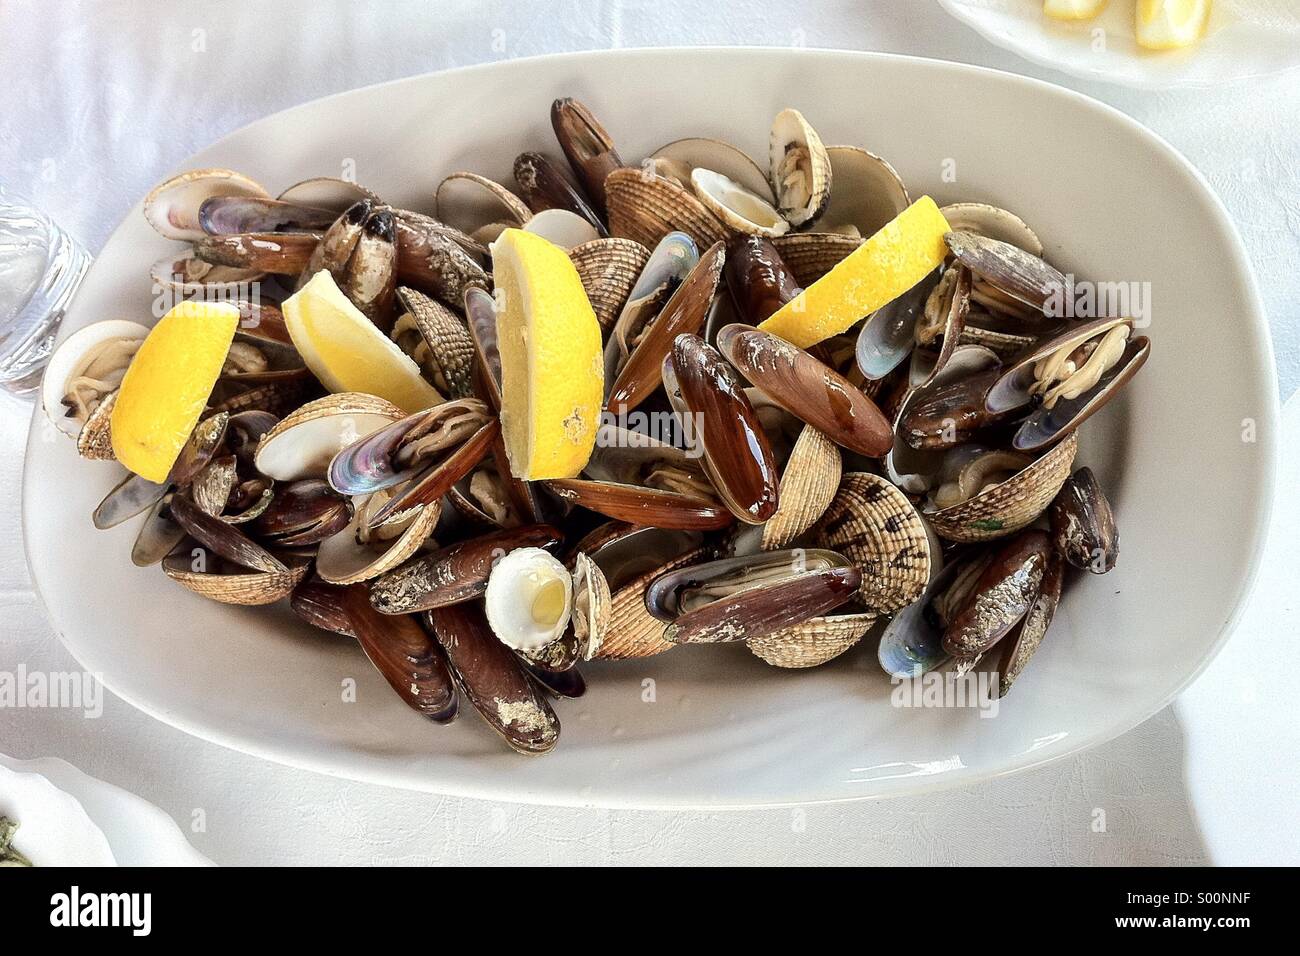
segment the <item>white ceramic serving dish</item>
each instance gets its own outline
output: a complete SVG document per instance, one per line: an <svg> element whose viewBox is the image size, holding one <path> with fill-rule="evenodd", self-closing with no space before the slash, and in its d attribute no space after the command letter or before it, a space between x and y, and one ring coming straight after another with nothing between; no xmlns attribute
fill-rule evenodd
<svg viewBox="0 0 1300 956"><path fill-rule="evenodd" d="M1135 0L1110 0L1098 17L1082 22L1062 22L1044 15L1042 0L938 0L947 11L993 43L1037 63L1077 76L1137 88L1206 87L1300 68L1300 0L1214 0L1205 36L1196 46L1184 50L1146 51L1136 43Z"/></svg>
<svg viewBox="0 0 1300 956"><path fill-rule="evenodd" d="M697 134L725 138L762 157L771 118L782 106L798 105L831 143L860 143L890 159L917 195L1001 203L1030 220L1058 265L1085 278L1152 282L1154 356L1124 396L1084 428L1084 453L1115 500L1123 537L1116 571L1072 583L1047 643L993 720L972 710L895 708L871 646L806 673L771 669L740 647L690 648L647 660L589 666L587 696L557 705L564 730L556 752L533 760L513 754L471 713L449 727L435 727L406 708L351 643L300 625L285 608L241 609L208 603L128 559L136 524L95 532L89 514L121 474L116 465L81 462L69 441L46 441L35 427L27 451L23 509L31 570L55 626L72 653L122 698L176 727L243 751L322 772L447 793L545 803L643 807L753 805L853 799L963 784L1057 759L1120 734L1160 709L1206 664L1232 628L1253 579L1267 521L1275 458L1276 385L1266 323L1248 264L1230 220L1199 174L1168 145L1127 117L1084 96L1025 78L960 65L883 55L782 50L620 50L506 62L389 83L316 101L261 120L192 157L187 167L229 165L275 188L352 164L358 179L395 203L428 210L440 176L466 168L506 181L521 149L555 150L549 124L550 100L572 94L591 104L632 162L671 139ZM110 238L68 314L63 334L99 318L152 316L147 265L175 246L154 234L136 208ZM340 700L345 678L358 681L358 702ZM1243 419L1254 421L1255 441L1242 441ZM981 104L978 111L951 111L955 100Z"/></svg>

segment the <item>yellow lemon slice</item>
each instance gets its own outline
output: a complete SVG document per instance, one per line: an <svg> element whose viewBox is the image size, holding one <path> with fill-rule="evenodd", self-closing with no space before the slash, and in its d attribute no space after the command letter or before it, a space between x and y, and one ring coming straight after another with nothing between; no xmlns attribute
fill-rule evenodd
<svg viewBox="0 0 1300 956"><path fill-rule="evenodd" d="M1147 49L1164 50L1186 47L1199 41L1204 33L1211 6L1210 0L1138 0L1136 11L1136 33L1138 44Z"/></svg>
<svg viewBox="0 0 1300 956"><path fill-rule="evenodd" d="M502 371L502 432L513 475L526 480L574 477L585 467L594 446L603 394L603 368L601 330L576 269L565 251L543 238L514 228L505 230L491 246L497 302L497 328Z"/></svg>
<svg viewBox="0 0 1300 956"><path fill-rule="evenodd" d="M1107 0L1044 0L1044 12L1051 17L1063 20L1083 20L1092 18L1099 14L1106 5Z"/></svg>
<svg viewBox="0 0 1300 956"><path fill-rule="evenodd" d="M149 481L162 484L201 416L223 365L239 321L239 309L229 303L181 302L166 313L150 331L131 362L122 382L111 416L111 438L115 457L127 468Z"/></svg>
<svg viewBox="0 0 1300 956"><path fill-rule="evenodd" d="M362 392L386 399L410 414L443 402L439 392L423 378L416 363L374 325L338 288L328 270L322 270L284 303L282 309L290 336L308 368L330 392Z"/></svg>
<svg viewBox="0 0 1300 956"><path fill-rule="evenodd" d="M943 262L947 252L943 237L951 228L932 199L924 195L878 231L826 274L758 326L804 349L842 332L910 289Z"/></svg>

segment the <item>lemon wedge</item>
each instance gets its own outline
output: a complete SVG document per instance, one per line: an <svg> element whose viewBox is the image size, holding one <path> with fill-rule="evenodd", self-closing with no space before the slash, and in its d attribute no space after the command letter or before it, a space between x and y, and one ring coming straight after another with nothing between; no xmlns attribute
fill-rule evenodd
<svg viewBox="0 0 1300 956"><path fill-rule="evenodd" d="M1187 47L1199 41L1204 33L1211 7L1211 0L1138 0L1136 11L1136 34L1139 45L1147 49L1164 50Z"/></svg>
<svg viewBox="0 0 1300 956"><path fill-rule="evenodd" d="M423 378L416 363L374 325L338 288L328 270L321 270L296 293L283 303L282 309L291 339L311 371L330 392L362 392L388 400L408 413L420 411L444 401L439 392Z"/></svg>
<svg viewBox="0 0 1300 956"><path fill-rule="evenodd" d="M111 439L115 456L127 469L152 482L163 483L204 410L213 387L221 371L239 321L239 308L228 303L182 302L167 312L149 332L126 370L111 416Z"/></svg>
<svg viewBox="0 0 1300 956"><path fill-rule="evenodd" d="M947 252L943 237L951 228L931 198L924 195L864 242L833 269L760 324L759 328L782 338L803 349L848 330L851 326L913 287L943 262Z"/></svg>
<svg viewBox="0 0 1300 956"><path fill-rule="evenodd" d="M1051 17L1063 20L1085 20L1097 16L1106 5L1107 0L1044 0L1044 13Z"/></svg>
<svg viewBox="0 0 1300 956"><path fill-rule="evenodd" d="M513 475L523 480L574 477L585 467L594 446L603 394L603 367L601 330L576 269L565 252L544 238L514 228L505 230L491 246L497 302L497 328L502 374L502 434Z"/></svg>

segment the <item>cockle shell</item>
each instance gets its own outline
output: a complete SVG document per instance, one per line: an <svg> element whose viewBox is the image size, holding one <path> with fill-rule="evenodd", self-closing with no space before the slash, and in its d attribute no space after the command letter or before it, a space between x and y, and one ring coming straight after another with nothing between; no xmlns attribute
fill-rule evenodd
<svg viewBox="0 0 1300 956"><path fill-rule="evenodd" d="M579 551L574 557L572 574L574 591L573 615L571 625L579 656L585 660L590 660L598 654L610 626L612 607L612 596L607 579L600 568L589 555Z"/></svg>
<svg viewBox="0 0 1300 956"><path fill-rule="evenodd" d="M649 259L651 251L634 240L618 238L595 239L574 247L569 252L602 329L607 330L612 327Z"/></svg>
<svg viewBox="0 0 1300 956"><path fill-rule="evenodd" d="M622 584L611 583L611 598L609 626L604 639L595 650L594 657L600 659L620 659L651 656L671 649L677 645L664 639L665 623L652 616L646 608L645 594L650 583L662 574L675 569L698 563L711 553L707 546L699 546L634 577Z"/></svg>
<svg viewBox="0 0 1300 956"><path fill-rule="evenodd" d="M894 484L878 476L861 472L845 474L835 497L810 534L814 545L840 552L853 561L863 575L858 598L869 612L888 615L912 603L924 590L929 578L931 557L929 543L923 520L904 494Z"/></svg>
<svg viewBox="0 0 1300 956"><path fill-rule="evenodd" d="M762 527L760 546L763 550L772 550L786 547L807 530L822 516L834 498L842 477L842 457L838 447L813 425L804 425L781 472L779 505L776 512Z"/></svg>
<svg viewBox="0 0 1300 956"><path fill-rule="evenodd" d="M624 167L611 171L605 182L611 236L634 239L650 249L671 232L678 231L685 233L702 248L725 240L728 234L726 228L718 219L688 188L645 170Z"/></svg>
<svg viewBox="0 0 1300 956"><path fill-rule="evenodd" d="M200 596L223 603L250 606L270 604L287 597L305 577L311 562L301 559L291 559L278 571L259 571L222 562L214 557L204 559L204 570L195 570L196 558L183 546L163 559L162 568L168 577Z"/></svg>
<svg viewBox="0 0 1300 956"><path fill-rule="evenodd" d="M202 239L206 235L199 223L199 210L204 200L214 196L239 195L266 197L268 193L262 186L242 174L229 169L207 168L187 171L171 178L158 185L144 198L143 209L146 220L161 235L169 239L191 241Z"/></svg>
<svg viewBox="0 0 1300 956"><path fill-rule="evenodd" d="M830 157L819 135L798 110L787 108L777 114L771 127L769 139L769 179L780 213L795 227L805 226L822 215L832 194L833 169Z"/></svg>
<svg viewBox="0 0 1300 956"><path fill-rule="evenodd" d="M85 422L77 436L76 446L79 455L90 460L115 460L115 454L112 447L111 424L112 411L117 397L117 391L113 391L103 398Z"/></svg>
<svg viewBox="0 0 1300 956"><path fill-rule="evenodd" d="M1004 536L1027 526L1043 513L1068 477L1078 448L1077 436L1072 435L1053 449L1010 478L962 503L927 515L936 532L945 539L961 542L976 542Z"/></svg>
<svg viewBox="0 0 1300 956"><path fill-rule="evenodd" d="M512 550L499 558L492 567L485 592L484 606L492 631L503 644L519 652L535 652L560 639L569 624L573 603L573 585L571 573L553 556L541 548L527 547Z"/></svg>
<svg viewBox="0 0 1300 956"><path fill-rule="evenodd" d="M413 320L423 339L428 351L423 367L431 369L435 387L453 399L469 397L474 394L473 378L474 344L464 320L444 305L416 290L406 287L398 287L396 294L399 302Z"/></svg>
<svg viewBox="0 0 1300 956"><path fill-rule="evenodd" d="M831 233L810 232L784 235L772 240L774 245L790 269L799 285L805 288L821 278L862 244L863 238Z"/></svg>
<svg viewBox="0 0 1300 956"><path fill-rule="evenodd" d="M751 652L770 665L786 668L806 668L821 665L841 655L858 643L877 619L875 614L863 613L815 617L781 630L762 636L748 639L747 645Z"/></svg>

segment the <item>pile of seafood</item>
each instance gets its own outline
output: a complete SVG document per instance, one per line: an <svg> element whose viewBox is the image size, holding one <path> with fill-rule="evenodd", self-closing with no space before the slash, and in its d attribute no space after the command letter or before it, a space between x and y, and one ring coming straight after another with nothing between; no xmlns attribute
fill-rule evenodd
<svg viewBox="0 0 1300 956"><path fill-rule="evenodd" d="M544 753L556 745L560 725L551 701L584 693L583 663L693 652L695 644L736 644L775 668L813 668L878 639L879 665L895 678L991 664L1005 695L1043 640L1070 575L1110 571L1119 551L1113 511L1091 470L1075 467L1079 427L1118 392L1146 360L1150 345L1127 318L1058 319L1048 300L1067 285L1030 226L1012 212L975 202L944 206L946 256L923 280L848 330L804 349L757 327L903 213L913 199L890 163L857 146L828 146L796 109L777 115L764 163L715 138L681 138L630 164L585 105L561 98L551 112L562 159L524 151L507 185L466 170L446 176L432 196L433 214L395 207L356 182L311 178L275 195L235 170L197 169L158 185L143 206L152 227L184 246L151 269L155 284L177 297L235 302L242 319L202 416L162 483L128 474L97 507L92 520L101 530L144 515L130 556L199 596L241 606L285 601L304 622L356 642L397 694L421 715L445 724L466 700L517 752ZM536 233L568 252L603 332L606 417L587 466L574 476L527 482L512 475L499 420L502 397L490 244L508 228ZM278 305L323 269L368 320L412 358L441 400L413 414L371 393L331 390L308 369ZM46 410L87 459L113 458L110 421L116 392L148 328L114 319L79 329L54 355L45 383ZM674 441L638 431L628 424L631 409L696 421Z"/></svg>

